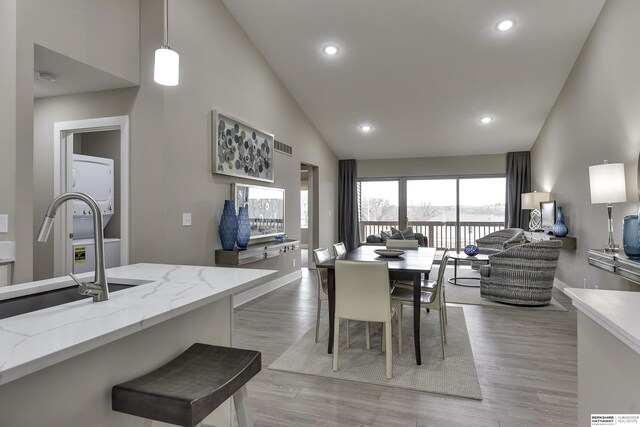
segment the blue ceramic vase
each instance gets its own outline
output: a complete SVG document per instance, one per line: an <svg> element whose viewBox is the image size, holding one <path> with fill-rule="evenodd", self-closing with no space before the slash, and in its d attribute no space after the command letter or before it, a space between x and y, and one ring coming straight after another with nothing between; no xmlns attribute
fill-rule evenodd
<svg viewBox="0 0 640 427"><path fill-rule="evenodd" d="M629 257L635 259L640 259L640 229L638 219L638 215L629 215L624 217L623 224L623 245L625 254Z"/></svg>
<svg viewBox="0 0 640 427"><path fill-rule="evenodd" d="M237 238L236 242L239 249L246 249L248 245L251 235L251 227L247 207L240 207L238 217L238 225Z"/></svg>
<svg viewBox="0 0 640 427"><path fill-rule="evenodd" d="M564 221L564 216L563 212L562 207L557 207L557 217L556 222L553 227L553 232L554 236L559 237L565 237L568 233L568 229Z"/></svg>
<svg viewBox="0 0 640 427"><path fill-rule="evenodd" d="M223 250L233 250L236 242L238 231L238 222L235 210L235 202L232 200L225 200L223 211L220 221L219 232L221 243Z"/></svg>
<svg viewBox="0 0 640 427"><path fill-rule="evenodd" d="M478 254L479 252L479 248L475 245L467 245L464 249L464 253L469 256L474 256Z"/></svg>

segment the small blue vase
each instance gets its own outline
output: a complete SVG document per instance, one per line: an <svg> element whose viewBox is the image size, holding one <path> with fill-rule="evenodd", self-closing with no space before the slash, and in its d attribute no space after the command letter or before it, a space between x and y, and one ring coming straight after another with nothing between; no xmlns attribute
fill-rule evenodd
<svg viewBox="0 0 640 427"><path fill-rule="evenodd" d="M248 245L251 235L251 227L247 207L239 207L238 222L237 240L236 242L239 249L246 249Z"/></svg>
<svg viewBox="0 0 640 427"><path fill-rule="evenodd" d="M238 222L235 210L235 202L232 200L225 200L223 211L220 221L219 232L221 243L223 250L233 250L236 242L238 231Z"/></svg>
<svg viewBox="0 0 640 427"><path fill-rule="evenodd" d="M568 229L564 221L564 216L563 212L562 207L557 207L557 217L556 222L553 227L553 232L554 236L559 237L565 237L568 233Z"/></svg>
<svg viewBox="0 0 640 427"><path fill-rule="evenodd" d="M623 224L623 245L625 254L629 257L635 259L640 259L640 229L638 219L638 215L629 215L624 217Z"/></svg>
<svg viewBox="0 0 640 427"><path fill-rule="evenodd" d="M464 249L464 253L468 256L474 256L478 254L479 252L479 248L475 245L467 245Z"/></svg>

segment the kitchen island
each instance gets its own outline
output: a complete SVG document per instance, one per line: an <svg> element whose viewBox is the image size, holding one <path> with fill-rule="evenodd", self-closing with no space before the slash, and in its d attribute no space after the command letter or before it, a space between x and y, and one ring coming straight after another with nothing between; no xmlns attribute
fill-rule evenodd
<svg viewBox="0 0 640 427"><path fill-rule="evenodd" d="M195 342L232 346L233 310L233 296L266 282L275 276L276 271L213 267L183 266L156 264L136 264L107 270L107 277L134 280L146 280L150 283L111 293L109 301L95 303L89 298L0 320L0 426L7 427L31 425L64 426L127 426L142 425L141 419L112 411L110 397L112 386L155 369L175 357ZM61 287L69 279L62 278L11 286L0 290L0 300ZM228 401L204 422L231 426L231 407Z"/></svg>
<svg viewBox="0 0 640 427"><path fill-rule="evenodd" d="M564 292L571 298L578 311L578 425L583 426L591 425L591 414L640 414L640 292L619 291L595 289L565 288Z"/></svg>

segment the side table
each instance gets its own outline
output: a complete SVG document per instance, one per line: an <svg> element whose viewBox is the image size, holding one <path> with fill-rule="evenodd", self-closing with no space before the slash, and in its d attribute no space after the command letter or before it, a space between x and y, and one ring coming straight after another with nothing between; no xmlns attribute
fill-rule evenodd
<svg viewBox="0 0 640 427"><path fill-rule="evenodd" d="M472 287L480 287L480 284L473 284L463 283L459 280L475 280L479 281L481 277L458 277L457 273L458 265L460 261L470 261L483 262L489 265L489 256L487 255L480 254L473 256L469 256L462 252L450 253L450 258L454 260L454 277L448 279L448 283L459 286Z"/></svg>

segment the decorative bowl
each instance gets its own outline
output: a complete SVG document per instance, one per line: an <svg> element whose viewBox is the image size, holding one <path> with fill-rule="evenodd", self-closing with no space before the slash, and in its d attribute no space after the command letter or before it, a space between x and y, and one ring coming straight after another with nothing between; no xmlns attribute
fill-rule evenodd
<svg viewBox="0 0 640 427"><path fill-rule="evenodd" d="M468 256L474 256L478 255L479 251L479 248L475 245L467 245L464 249L464 253Z"/></svg>
<svg viewBox="0 0 640 427"><path fill-rule="evenodd" d="M398 257L404 254L405 252L404 250L394 249L378 249L373 251L381 257Z"/></svg>

